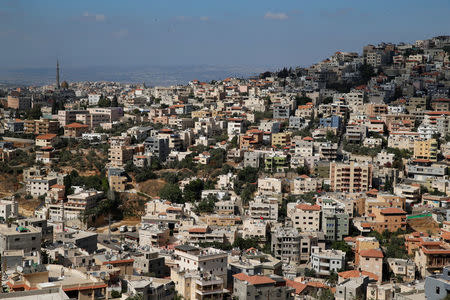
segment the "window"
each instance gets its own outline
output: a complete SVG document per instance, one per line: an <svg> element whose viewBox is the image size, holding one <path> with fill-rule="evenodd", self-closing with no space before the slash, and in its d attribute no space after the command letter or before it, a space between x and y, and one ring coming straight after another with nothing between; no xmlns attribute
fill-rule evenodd
<svg viewBox="0 0 450 300"><path fill-rule="evenodd" d="M436 288L436 294L440 294L440 288L438 285Z"/></svg>

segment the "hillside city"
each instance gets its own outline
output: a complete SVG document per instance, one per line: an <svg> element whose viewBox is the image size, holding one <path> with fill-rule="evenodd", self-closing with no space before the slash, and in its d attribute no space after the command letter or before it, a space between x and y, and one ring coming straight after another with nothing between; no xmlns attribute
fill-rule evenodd
<svg viewBox="0 0 450 300"><path fill-rule="evenodd" d="M412 43L366 45L361 52L339 52L309 67L289 67L265 72L251 78L228 78L203 82L192 79L189 84L164 87L112 82L68 82L60 78L60 63L56 62L55 84L43 86L3 87L0 91L0 208L1 298L10 299L196 299L288 299L387 300L450 299L450 178L450 36L438 36Z"/></svg>

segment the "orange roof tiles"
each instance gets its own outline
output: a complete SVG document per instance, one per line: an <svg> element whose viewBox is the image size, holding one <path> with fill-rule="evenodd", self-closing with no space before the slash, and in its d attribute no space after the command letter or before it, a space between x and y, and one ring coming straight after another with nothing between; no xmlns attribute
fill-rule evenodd
<svg viewBox="0 0 450 300"><path fill-rule="evenodd" d="M65 189L65 186L63 185L55 184L49 187L52 188Z"/></svg>
<svg viewBox="0 0 450 300"><path fill-rule="evenodd" d="M296 294L300 294L307 286L307 284L302 283L290 280L286 280L286 285L292 288L295 288L295 292Z"/></svg>
<svg viewBox="0 0 450 300"><path fill-rule="evenodd" d="M318 205L313 205L305 204L301 203L303 204L299 204L295 207L297 208L305 211L320 211L321 209L322 208Z"/></svg>
<svg viewBox="0 0 450 300"><path fill-rule="evenodd" d="M88 125L77 123L71 123L71 124L64 126L67 128L88 128Z"/></svg>
<svg viewBox="0 0 450 300"><path fill-rule="evenodd" d="M49 140L53 139L58 135L54 134L50 134L50 133L48 134L40 135L36 137L36 140Z"/></svg>
<svg viewBox="0 0 450 300"><path fill-rule="evenodd" d="M307 282L306 285L309 286L317 288L330 288L330 287L326 285L321 282L316 282L310 281L312 282Z"/></svg>
<svg viewBox="0 0 450 300"><path fill-rule="evenodd" d="M442 239L446 240L450 240L450 232L442 232L442 233L441 235Z"/></svg>
<svg viewBox="0 0 450 300"><path fill-rule="evenodd" d="M382 215L391 214L405 214L407 213L403 210L399 208L395 208L394 207L390 208L386 208L380 211Z"/></svg>
<svg viewBox="0 0 450 300"><path fill-rule="evenodd" d="M243 273L241 273L233 275L233 277L241 281L246 281L251 284L254 285L268 284L275 283L275 281L269 277L263 276L253 275L255 276L249 276Z"/></svg>
<svg viewBox="0 0 450 300"><path fill-rule="evenodd" d="M189 233L205 233L207 232L207 228L191 228L190 230L189 228Z"/></svg>
<svg viewBox="0 0 450 300"><path fill-rule="evenodd" d="M370 249L366 250L362 250L359 252L360 256L365 257L379 258L383 258L384 256L381 250L375 249Z"/></svg>
<svg viewBox="0 0 450 300"><path fill-rule="evenodd" d="M353 278L363 276L369 276L370 278L375 280L378 281L378 277L376 274L369 272L365 271L352 270L348 271L340 272L339 271L338 276L343 278L344 279Z"/></svg>

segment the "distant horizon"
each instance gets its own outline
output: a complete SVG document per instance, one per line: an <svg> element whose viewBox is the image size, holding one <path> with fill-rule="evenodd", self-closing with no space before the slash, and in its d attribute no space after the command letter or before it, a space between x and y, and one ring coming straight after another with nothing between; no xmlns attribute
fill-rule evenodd
<svg viewBox="0 0 450 300"><path fill-rule="evenodd" d="M130 84L143 83L153 86L159 85L164 86L180 84L185 84L190 81L195 79L203 81L219 80L229 77L238 77L247 78L251 76L255 76L266 71L273 71L270 66L263 67L251 66L190 65L152 66L119 66L65 67L60 62L60 77L61 81L75 82L92 81L111 81ZM54 67L6 68L0 69L0 84L13 85L44 85L53 84L56 79L56 61Z"/></svg>
<svg viewBox="0 0 450 300"><path fill-rule="evenodd" d="M52 84L55 80L56 60L59 60L61 75L61 81L75 82L92 81L111 81L134 84L143 82L153 86L160 85L164 86L180 84L185 84L190 81L196 79L204 81L219 80L229 77L241 77L246 78L257 75L266 71L275 72L283 68L306 68L331 56L336 52L345 50L335 49L326 56L316 61L301 65L296 64L278 65L234 64L223 65L219 64L209 64L205 63L199 64L188 63L182 64L153 64L117 65L110 64L85 66L81 65L65 65L65 61L63 56L56 57L53 66L5 67L0 69L0 84L15 85L45 85ZM380 43L392 43L396 44L405 43L413 43L413 41L400 41L396 42L388 41L367 42L357 50L346 50L346 52L354 52L360 55L364 46L370 44L376 45ZM159 78L155 80L154 75L159 76L168 76L166 79ZM435 34L423 39L429 39L438 36L440 34ZM138 72L145 72L141 78L145 80L140 80ZM182 72L178 74L173 72L175 69ZM90 74L81 74L86 71ZM189 70L195 69L191 74ZM114 74L106 73L108 72L114 72Z"/></svg>

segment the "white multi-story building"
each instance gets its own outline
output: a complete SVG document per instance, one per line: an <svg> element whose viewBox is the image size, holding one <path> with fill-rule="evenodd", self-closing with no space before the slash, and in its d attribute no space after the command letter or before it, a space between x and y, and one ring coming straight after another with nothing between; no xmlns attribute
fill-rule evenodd
<svg viewBox="0 0 450 300"><path fill-rule="evenodd" d="M233 189L234 187L234 181L236 177L237 176L232 174L231 172L227 174L223 174L218 176L218 180L216 186L217 189Z"/></svg>
<svg viewBox="0 0 450 300"><path fill-rule="evenodd" d="M230 118L232 119L228 119L227 130L228 136L230 137L244 133L244 120L242 119L234 118Z"/></svg>
<svg viewBox="0 0 450 300"><path fill-rule="evenodd" d="M267 241L267 230L268 226L267 225L267 221L259 219L247 219L243 221L243 226L242 235L243 239L254 238L258 240L263 243Z"/></svg>
<svg viewBox="0 0 450 300"><path fill-rule="evenodd" d="M43 195L47 194L50 189L52 185L54 185L58 183L58 179L57 177L47 176L46 177L40 176L35 176L37 177L30 178L27 183L26 189L29 194L33 197L36 198Z"/></svg>
<svg viewBox="0 0 450 300"><path fill-rule="evenodd" d="M317 246L312 246L311 249L311 267L315 270L316 274L321 275L330 275L332 271L337 272L342 269L345 265L345 259L346 253L340 250L323 250Z"/></svg>
<svg viewBox="0 0 450 300"><path fill-rule="evenodd" d="M101 95L99 94L90 94L89 93L88 98L89 105L97 105L100 99Z"/></svg>
<svg viewBox="0 0 450 300"><path fill-rule="evenodd" d="M263 218L264 220L277 221L278 217L278 199L274 198L270 198L258 196L254 200L249 202L249 214L252 219L259 219Z"/></svg>
<svg viewBox="0 0 450 300"><path fill-rule="evenodd" d="M376 163L382 166L386 165L387 164L392 164L394 160L395 154L391 153L386 152L388 151L382 150L381 152L377 154L376 159Z"/></svg>
<svg viewBox="0 0 450 300"><path fill-rule="evenodd" d="M188 245L175 246L175 250L174 254L176 258L176 263L178 264L179 270L197 270L222 278L226 287L227 279L227 270L228 254L224 251L213 248L199 248Z"/></svg>
<svg viewBox="0 0 450 300"><path fill-rule="evenodd" d="M266 195L281 194L282 190L282 183L280 179L274 178L262 178L258 179L258 193L262 195Z"/></svg>
<svg viewBox="0 0 450 300"><path fill-rule="evenodd" d="M85 211L93 209L97 205L97 201L104 196L104 192L93 190L86 190L76 186L74 194L67 196L67 202L65 202L63 207L60 202L50 203L47 205L49 213L49 218L53 221L60 222L64 219L70 223L77 222L79 221L80 217ZM62 214L62 210L64 210L64 217Z"/></svg>
<svg viewBox="0 0 450 300"><path fill-rule="evenodd" d="M17 218L18 216L18 202L13 199L9 200L5 199L1 199L3 200L0 200L0 219L4 220L4 221L8 219L9 218Z"/></svg>
<svg viewBox="0 0 450 300"><path fill-rule="evenodd" d="M170 231L168 227L164 225L154 224L144 224L139 230L139 245L144 246L161 247L166 246L169 240Z"/></svg>
<svg viewBox="0 0 450 300"><path fill-rule="evenodd" d="M297 195L303 194L316 191L319 185L319 180L321 179L316 178L312 178L306 175L301 175L300 177L296 178L292 181L291 189L291 193Z"/></svg>

